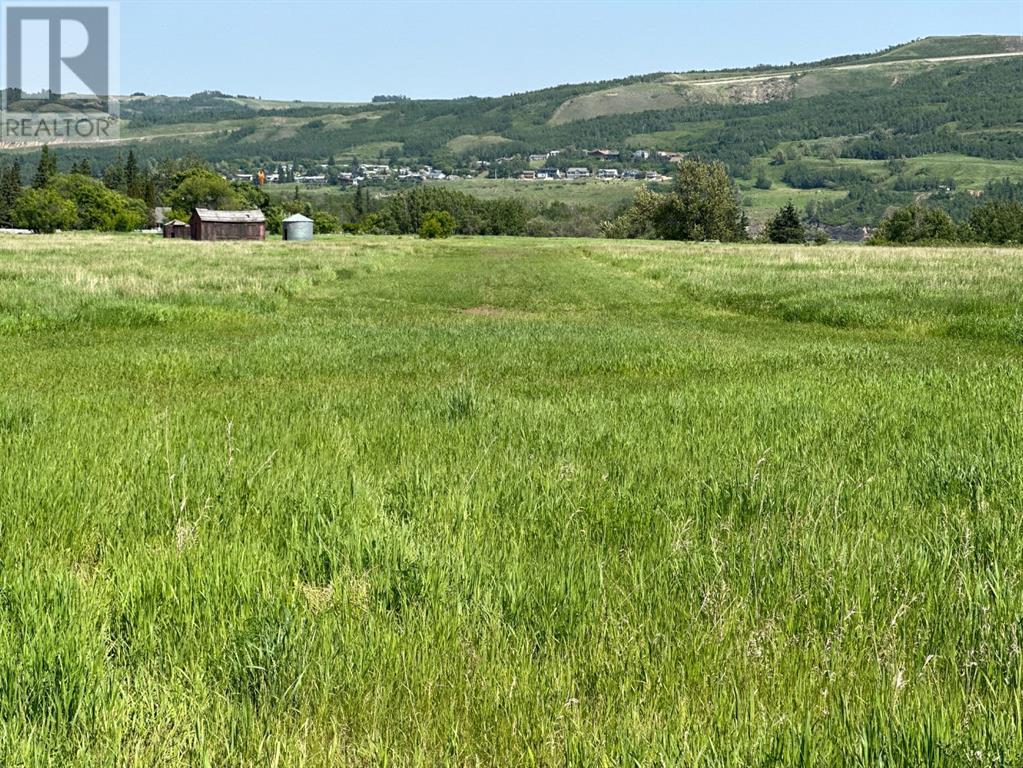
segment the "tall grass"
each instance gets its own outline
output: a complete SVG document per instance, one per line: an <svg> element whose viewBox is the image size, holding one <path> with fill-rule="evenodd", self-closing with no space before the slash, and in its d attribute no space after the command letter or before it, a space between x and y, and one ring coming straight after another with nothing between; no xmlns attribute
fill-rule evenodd
<svg viewBox="0 0 1023 768"><path fill-rule="evenodd" d="M1023 583L1023 364L1023 260L1019 251L701 246L590 241L329 239L306 246L164 242L134 236L0 239L0 757L9 765L467 765L989 765L1023 763Z"/></svg>

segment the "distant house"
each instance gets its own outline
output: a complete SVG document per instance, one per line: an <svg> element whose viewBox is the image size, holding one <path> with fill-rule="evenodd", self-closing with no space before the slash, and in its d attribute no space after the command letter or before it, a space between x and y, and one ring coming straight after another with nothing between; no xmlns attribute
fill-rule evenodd
<svg viewBox="0 0 1023 768"><path fill-rule="evenodd" d="M619 179L619 170L612 168L610 169L604 168L598 170L598 178L605 179Z"/></svg>
<svg viewBox="0 0 1023 768"><path fill-rule="evenodd" d="M645 160L650 158L650 152L646 150L636 150L632 152L632 157L636 159Z"/></svg>
<svg viewBox="0 0 1023 768"><path fill-rule="evenodd" d="M519 179L526 180L535 180L537 177L537 172L533 170L523 170L518 176Z"/></svg>
<svg viewBox="0 0 1023 768"><path fill-rule="evenodd" d="M616 160L620 159L620 153L618 152L606 149L598 149L589 151L588 156L604 160Z"/></svg>
<svg viewBox="0 0 1023 768"><path fill-rule="evenodd" d="M546 153L541 154L533 154L529 155L529 162L542 162L546 161L549 155Z"/></svg>
<svg viewBox="0 0 1023 768"><path fill-rule="evenodd" d="M300 175L295 177L295 182L310 185L326 185L328 180L326 175L320 174L318 175Z"/></svg>
<svg viewBox="0 0 1023 768"><path fill-rule="evenodd" d="M164 239L191 239L190 224L176 219L164 223L162 228L163 232Z"/></svg>
<svg viewBox="0 0 1023 768"><path fill-rule="evenodd" d="M638 179L642 177L642 172L638 170L634 169L626 169L622 174L622 178L627 179L633 180Z"/></svg>
<svg viewBox="0 0 1023 768"><path fill-rule="evenodd" d="M570 180L574 180L589 177L591 174L589 169L584 167L572 167L567 169L566 176Z"/></svg>
<svg viewBox="0 0 1023 768"><path fill-rule="evenodd" d="M359 168L360 173L367 178L385 177L390 175L391 169L389 165L373 164L362 164Z"/></svg>
<svg viewBox="0 0 1023 768"><path fill-rule="evenodd" d="M562 177L562 174L560 170L556 168L542 168L536 171L536 179L558 179Z"/></svg>
<svg viewBox="0 0 1023 768"><path fill-rule="evenodd" d="M426 178L430 180L441 180L445 179L447 175L439 170L436 169L429 171Z"/></svg>
<svg viewBox="0 0 1023 768"><path fill-rule="evenodd" d="M657 154L658 158L668 162L681 163L685 156L683 153L675 152L669 152L659 151Z"/></svg>
<svg viewBox="0 0 1023 768"><path fill-rule="evenodd" d="M266 219L261 210L233 211L216 211L205 209L196 209L190 220L190 229L191 239L209 241L232 240L266 240Z"/></svg>

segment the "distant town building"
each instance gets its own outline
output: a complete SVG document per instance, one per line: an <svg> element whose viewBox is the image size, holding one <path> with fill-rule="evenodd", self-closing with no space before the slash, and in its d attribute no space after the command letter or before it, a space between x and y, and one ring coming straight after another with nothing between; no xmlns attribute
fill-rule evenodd
<svg viewBox="0 0 1023 768"><path fill-rule="evenodd" d="M589 177L591 174L589 169L584 167L572 167L567 169L566 174L566 179L573 180Z"/></svg>

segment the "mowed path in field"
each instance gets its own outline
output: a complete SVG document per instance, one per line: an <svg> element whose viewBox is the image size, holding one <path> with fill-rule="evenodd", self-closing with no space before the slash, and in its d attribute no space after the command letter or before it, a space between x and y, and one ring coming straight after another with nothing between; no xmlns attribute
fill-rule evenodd
<svg viewBox="0 0 1023 768"><path fill-rule="evenodd" d="M0 763L115 765L907 765L1019 764L1023 759L1018 638L1023 607L1023 313L1023 261L1018 250L771 246L477 238L430 242L406 238L324 238L310 244L200 244L136 236L0 237Z"/></svg>

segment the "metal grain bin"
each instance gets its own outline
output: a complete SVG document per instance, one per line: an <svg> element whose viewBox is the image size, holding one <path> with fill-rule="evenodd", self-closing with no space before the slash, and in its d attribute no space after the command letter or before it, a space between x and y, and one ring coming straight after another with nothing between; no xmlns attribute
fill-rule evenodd
<svg viewBox="0 0 1023 768"><path fill-rule="evenodd" d="M284 241L308 241L313 239L314 231L314 224L313 220L304 216L299 214L295 214L283 220L282 225L282 232Z"/></svg>

